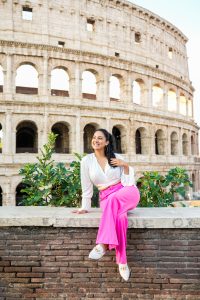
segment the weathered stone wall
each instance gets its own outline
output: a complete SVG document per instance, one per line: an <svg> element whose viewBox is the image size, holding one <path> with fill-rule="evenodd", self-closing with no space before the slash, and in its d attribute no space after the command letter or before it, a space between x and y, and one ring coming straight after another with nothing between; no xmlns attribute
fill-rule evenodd
<svg viewBox="0 0 200 300"><path fill-rule="evenodd" d="M124 282L119 275L113 250L98 261L92 261L88 259L88 254L95 243L97 228L75 228L71 227L65 228L37 227L6 227L0 229L0 251L1 255L0 268L0 300L24 299L28 300L73 299L143 299L158 299L195 300L200 299L200 262L199 258L200 250L200 229L139 229L129 228L128 233L128 242L127 253L129 265L132 271L129 282Z"/></svg>

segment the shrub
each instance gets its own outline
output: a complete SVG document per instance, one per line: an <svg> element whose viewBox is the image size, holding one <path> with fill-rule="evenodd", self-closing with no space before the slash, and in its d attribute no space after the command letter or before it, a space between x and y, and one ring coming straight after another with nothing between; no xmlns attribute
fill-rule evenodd
<svg viewBox="0 0 200 300"><path fill-rule="evenodd" d="M48 143L44 145L41 151L41 157L37 157L38 163L27 163L24 167L20 169L20 175L22 175L22 182L26 187L20 191L25 194L22 201L22 205L47 206L45 205L59 206L76 207L80 207L81 203L81 194L82 194L80 178L80 162L83 156L75 153L76 160L72 161L68 170L63 163L55 163L52 159L52 155L54 152L54 147L57 134L50 133L48 137ZM94 205L98 206L98 191L96 188L94 191L93 201Z"/></svg>
<svg viewBox="0 0 200 300"><path fill-rule="evenodd" d="M142 177L137 182L139 188L141 197L139 205L141 207L165 207L170 205L175 199L175 195L180 195L184 197L186 192L186 188L190 186L191 188L192 183L189 179L189 177L185 169L178 167L169 170L165 176L160 174L156 171L150 172L144 172Z"/></svg>

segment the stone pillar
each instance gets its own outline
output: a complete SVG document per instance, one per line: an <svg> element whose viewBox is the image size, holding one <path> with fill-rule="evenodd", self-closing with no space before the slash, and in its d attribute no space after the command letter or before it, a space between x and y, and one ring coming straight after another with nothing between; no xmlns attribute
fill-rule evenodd
<svg viewBox="0 0 200 300"><path fill-rule="evenodd" d="M76 62L75 65L75 74L73 79L72 77L72 84L70 93L72 93L72 97L77 100L81 98L82 90L82 83L80 71L80 67L79 62Z"/></svg>
<svg viewBox="0 0 200 300"><path fill-rule="evenodd" d="M104 105L109 106L110 104L109 86L110 84L110 76L109 72L108 72L106 67L104 67L103 76L103 81L104 87L102 95L103 99Z"/></svg>
<svg viewBox="0 0 200 300"><path fill-rule="evenodd" d="M76 152L81 153L83 153L83 131L81 131L80 118L81 118L80 113L80 111L76 116L76 125L75 136L71 138L74 138L75 140L75 146Z"/></svg>
<svg viewBox="0 0 200 300"><path fill-rule="evenodd" d="M129 151L130 155L135 155L136 153L135 137L136 128L135 127L135 122L134 118L130 118L130 133L129 138L130 136L129 143Z"/></svg>
<svg viewBox="0 0 200 300"><path fill-rule="evenodd" d="M40 147L41 149L45 143L46 144L48 141L48 121L49 115L46 111L43 116L43 130L42 130L40 135L38 135L38 151Z"/></svg>
<svg viewBox="0 0 200 300"><path fill-rule="evenodd" d="M41 77L42 86L40 86L39 95L41 92L41 95L45 96L49 96L50 94L51 82L50 84L51 78L51 74L47 73L49 72L48 63L48 55L45 55L43 58L43 73Z"/></svg>
<svg viewBox="0 0 200 300"><path fill-rule="evenodd" d="M148 107L152 107L153 100L152 97L152 78L149 78L148 81Z"/></svg>
<svg viewBox="0 0 200 300"><path fill-rule="evenodd" d="M6 95L6 100L12 100L12 94L15 93L15 86L13 70L13 58L11 54L7 54L6 59L6 70L4 72L4 92Z"/></svg>
<svg viewBox="0 0 200 300"><path fill-rule="evenodd" d="M13 147L14 143L12 135L12 111L7 109L5 116L5 129L3 137L4 144L3 145L2 153L6 155L10 155L14 154L13 149L14 151Z"/></svg>

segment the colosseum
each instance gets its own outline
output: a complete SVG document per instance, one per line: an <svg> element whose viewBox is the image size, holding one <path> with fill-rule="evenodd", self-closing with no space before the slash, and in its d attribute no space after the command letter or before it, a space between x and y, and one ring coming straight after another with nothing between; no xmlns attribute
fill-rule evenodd
<svg viewBox="0 0 200 300"><path fill-rule="evenodd" d="M21 181L18 170L27 162L36 162L39 151L46 142L50 131L58 133L55 150L54 159L69 164L74 158L73 152L83 153L92 151L89 142L94 130L100 127L108 129L113 135L116 149L135 169L137 179L143 171L154 170L164 173L170 168L178 165L187 169L194 184L193 191L200 191L200 161L198 149L198 127L193 118L193 89L189 77L186 47L187 37L178 29L166 20L150 11L124 0L52 0L48 1L0 0L0 132L0 196L1 205L19 205Z"/></svg>

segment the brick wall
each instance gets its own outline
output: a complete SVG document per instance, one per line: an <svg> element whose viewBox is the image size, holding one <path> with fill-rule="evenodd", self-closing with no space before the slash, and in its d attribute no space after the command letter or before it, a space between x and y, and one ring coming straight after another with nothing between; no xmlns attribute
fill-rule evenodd
<svg viewBox="0 0 200 300"><path fill-rule="evenodd" d="M0 229L0 300L15 300L20 299L35 300L88 299L92 298L97 299L150 299L193 300L200 299L200 229L128 229L128 245L127 250L129 265L132 270L131 279L127 282L123 281L118 273L113 250L99 261L92 261L88 259L88 252L94 246L97 228L71 228L35 227L5 227Z"/></svg>

